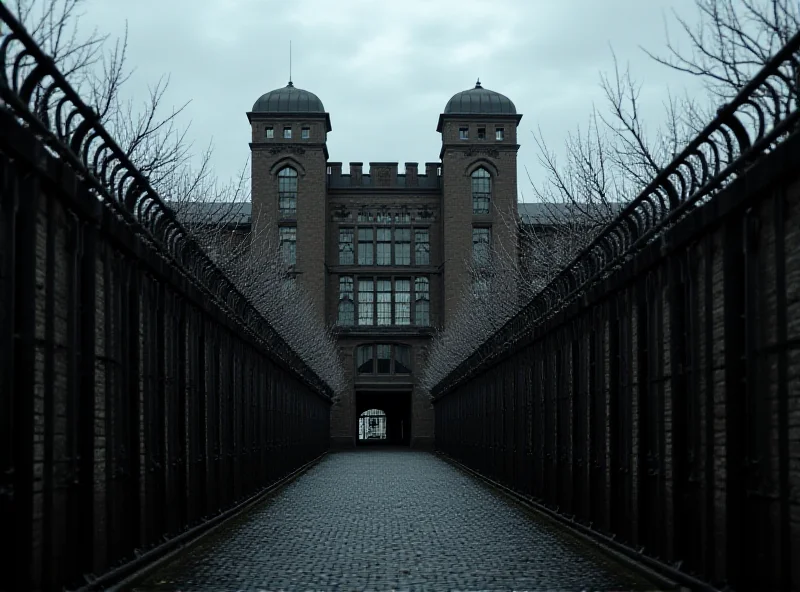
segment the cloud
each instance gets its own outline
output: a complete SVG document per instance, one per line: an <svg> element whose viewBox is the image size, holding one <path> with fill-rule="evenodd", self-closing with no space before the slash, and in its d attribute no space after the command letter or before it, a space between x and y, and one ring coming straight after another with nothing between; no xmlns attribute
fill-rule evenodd
<svg viewBox="0 0 800 592"><path fill-rule="evenodd" d="M519 158L521 179L526 165L536 178L538 166L530 131L540 127L556 149L568 131L585 122L594 103L602 102L598 72L612 68L610 43L623 63L627 61L642 81L646 112L658 120L668 85L680 95L687 81L649 61L639 49L640 44L656 50L664 46L663 13L673 7L692 12L691 0L604 0L405 0L397 3L372 0L137 0L88 0L81 26L119 35L129 23L129 61L137 69L128 91L143 98L147 87L165 73L172 75L168 100L176 105L192 100L186 114L198 150L214 138L216 170L223 179L235 175L248 158L250 132L245 113L262 93L285 85L289 77L288 48L292 40L294 83L319 95L331 116L333 131L329 137L329 151L333 161L435 161L439 154L440 138L435 129L438 116L453 93L472 87L479 76L484 86L510 96L522 114ZM698 88L689 80L690 93Z"/></svg>

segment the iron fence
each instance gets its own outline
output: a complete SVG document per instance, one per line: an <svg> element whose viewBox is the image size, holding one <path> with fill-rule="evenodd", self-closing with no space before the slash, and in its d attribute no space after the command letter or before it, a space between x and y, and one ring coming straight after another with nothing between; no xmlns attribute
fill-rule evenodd
<svg viewBox="0 0 800 592"><path fill-rule="evenodd" d="M698 589L729 586L737 590L800 590L800 497L800 439L797 434L800 400L800 164L800 136L797 132L800 71L800 38L798 34L580 255L545 290L434 389L436 448L579 524Z"/></svg>
<svg viewBox="0 0 800 592"><path fill-rule="evenodd" d="M0 361L0 529L10 551L1 555L0 590L49 590L102 585L98 578L248 499L328 450L331 392L203 252L53 64L1 3L0 17L6 29L0 48L4 68L0 77Z"/></svg>

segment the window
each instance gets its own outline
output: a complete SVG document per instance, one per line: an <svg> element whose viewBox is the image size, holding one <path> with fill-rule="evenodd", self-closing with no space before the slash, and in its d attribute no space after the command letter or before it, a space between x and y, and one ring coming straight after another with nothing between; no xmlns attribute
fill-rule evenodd
<svg viewBox="0 0 800 592"><path fill-rule="evenodd" d="M430 265L430 248L429 229L415 229L415 265Z"/></svg>
<svg viewBox="0 0 800 592"><path fill-rule="evenodd" d="M391 351L391 345L385 344L379 344L377 347L377 374L391 374L391 364L392 360Z"/></svg>
<svg viewBox="0 0 800 592"><path fill-rule="evenodd" d="M422 277L418 277L415 281L415 324L419 326L428 326L430 323L430 291L428 278Z"/></svg>
<svg viewBox="0 0 800 592"><path fill-rule="evenodd" d="M477 130L477 135L478 139L482 140L486 139L486 128L484 127L479 127Z"/></svg>
<svg viewBox="0 0 800 592"><path fill-rule="evenodd" d="M412 303L414 303L415 323L424 326L430 325L430 291L428 278L359 277L357 282L353 283L352 278L341 275L340 280L339 307L339 325L346 326L347 314L352 308L349 303L356 303L357 307L356 325L361 326L406 326L412 323L411 313Z"/></svg>
<svg viewBox="0 0 800 592"><path fill-rule="evenodd" d="M401 345L394 345L394 374L411 374L411 349L409 346Z"/></svg>
<svg viewBox="0 0 800 592"><path fill-rule="evenodd" d="M395 265L410 265L411 263L410 244L411 228L395 228Z"/></svg>
<svg viewBox="0 0 800 592"><path fill-rule="evenodd" d="M496 130L496 140L500 141L504 140L504 128L502 127L497 127Z"/></svg>
<svg viewBox="0 0 800 592"><path fill-rule="evenodd" d="M296 265L296 227L279 227L280 249L285 264L292 266Z"/></svg>
<svg viewBox="0 0 800 592"><path fill-rule="evenodd" d="M381 279L377 281L377 325L390 325L392 318L392 303L391 280L385 279Z"/></svg>
<svg viewBox="0 0 800 592"><path fill-rule="evenodd" d="M476 267L483 267L487 266L489 262L490 246L490 228L473 228L473 236L472 240L473 244L473 262Z"/></svg>
<svg viewBox="0 0 800 592"><path fill-rule="evenodd" d="M373 228L358 228L358 265L373 265Z"/></svg>
<svg viewBox="0 0 800 592"><path fill-rule="evenodd" d="M412 348L406 345L394 344L367 344L356 347L356 365L358 374L377 374L381 375L398 374L411 374L411 364Z"/></svg>
<svg viewBox="0 0 800 592"><path fill-rule="evenodd" d="M281 218L294 218L296 215L297 189L297 171L290 167L285 167L279 171L278 176L279 208Z"/></svg>
<svg viewBox="0 0 800 592"><path fill-rule="evenodd" d="M410 279L395 279L395 325L410 325Z"/></svg>
<svg viewBox="0 0 800 592"><path fill-rule="evenodd" d="M391 265L391 228L385 227L378 227L376 232L377 236L376 249L376 261L377 265Z"/></svg>
<svg viewBox="0 0 800 592"><path fill-rule="evenodd" d="M363 345L358 347L356 356L357 360L357 372L360 374L373 374L373 345Z"/></svg>
<svg viewBox="0 0 800 592"><path fill-rule="evenodd" d="M463 127L459 128L459 139L462 140L468 140L469 136L469 132L468 127Z"/></svg>
<svg viewBox="0 0 800 592"><path fill-rule="evenodd" d="M472 183L473 214L488 214L490 211L491 185L491 177L488 171L482 167L473 172L471 176Z"/></svg>
<svg viewBox="0 0 800 592"><path fill-rule="evenodd" d="M309 139L310 135L310 128L306 127L305 127L301 129L301 138L304 139Z"/></svg>
<svg viewBox="0 0 800 592"><path fill-rule="evenodd" d="M338 317L338 324L342 326L354 326L354 311L355 307L353 297L353 277L340 276L339 281L339 294Z"/></svg>
<svg viewBox="0 0 800 592"><path fill-rule="evenodd" d="M354 251L353 246L354 230L351 228L339 228L339 265L354 265Z"/></svg>
<svg viewBox="0 0 800 592"><path fill-rule="evenodd" d="M284 127L283 130L283 138L286 139L291 139L292 137L292 128L290 127Z"/></svg>
<svg viewBox="0 0 800 592"><path fill-rule="evenodd" d="M473 292L475 296L481 299L487 298L489 294L489 286L488 279L484 277L475 277L472 282Z"/></svg>
<svg viewBox="0 0 800 592"><path fill-rule="evenodd" d="M265 137L268 139L273 139L274 137L274 128L271 126L265 128Z"/></svg>
<svg viewBox="0 0 800 592"><path fill-rule="evenodd" d="M374 283L372 279L359 279L358 290L358 326L374 325Z"/></svg>

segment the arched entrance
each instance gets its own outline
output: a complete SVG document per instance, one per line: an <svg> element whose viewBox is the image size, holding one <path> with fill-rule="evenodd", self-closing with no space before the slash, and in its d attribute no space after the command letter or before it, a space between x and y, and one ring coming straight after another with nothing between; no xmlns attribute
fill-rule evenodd
<svg viewBox="0 0 800 592"><path fill-rule="evenodd" d="M357 391L356 396L357 401L356 410L356 440L358 445L409 445L411 432L411 394L407 391L394 392L388 390L384 391Z"/></svg>
<svg viewBox="0 0 800 592"><path fill-rule="evenodd" d="M358 434L358 438L360 442L377 441L385 441L387 438L387 417L383 410L375 409L370 409L363 412L359 417Z"/></svg>

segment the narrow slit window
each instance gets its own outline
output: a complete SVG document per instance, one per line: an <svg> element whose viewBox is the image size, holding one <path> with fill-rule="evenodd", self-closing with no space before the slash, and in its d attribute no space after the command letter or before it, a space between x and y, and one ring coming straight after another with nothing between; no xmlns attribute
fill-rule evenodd
<svg viewBox="0 0 800 592"><path fill-rule="evenodd" d="M390 325L392 320L391 284L391 280L384 280L382 279L377 281L377 325Z"/></svg>
<svg viewBox="0 0 800 592"><path fill-rule="evenodd" d="M430 326L430 290L429 279L426 277L419 277L415 279L415 324L418 326Z"/></svg>
<svg viewBox="0 0 800 592"><path fill-rule="evenodd" d="M491 192L491 177L488 171L482 167L473 172L471 176L472 188L473 214L487 214L490 212Z"/></svg>
<svg viewBox="0 0 800 592"><path fill-rule="evenodd" d="M373 239L373 228L359 228L358 233L358 265L373 265L374 261L373 256L374 252Z"/></svg>
<svg viewBox="0 0 800 592"><path fill-rule="evenodd" d="M360 374L372 374L374 370L373 367L373 345L364 345L357 348L357 372Z"/></svg>
<svg viewBox="0 0 800 592"><path fill-rule="evenodd" d="M385 344L377 344L377 374L390 374L391 370L391 345Z"/></svg>
<svg viewBox="0 0 800 592"><path fill-rule="evenodd" d="M296 265L296 227L279 227L280 243L280 248L283 260L286 265L292 266Z"/></svg>
<svg viewBox="0 0 800 592"><path fill-rule="evenodd" d="M430 265L430 238L428 229L415 229L414 233L415 235L415 265Z"/></svg>
<svg viewBox="0 0 800 592"><path fill-rule="evenodd" d="M339 265L354 265L354 251L353 246L354 232L352 228L340 228L339 233Z"/></svg>
<svg viewBox="0 0 800 592"><path fill-rule="evenodd" d="M395 325L410 325L410 279L395 279Z"/></svg>
<svg viewBox="0 0 800 592"><path fill-rule="evenodd" d="M353 297L353 292L354 286L352 277L340 276L339 281L339 294L338 317L338 324L341 326L354 326L354 315L355 307Z"/></svg>
<svg viewBox="0 0 800 592"><path fill-rule="evenodd" d="M358 286L358 325L363 326L374 325L374 283L372 279L360 279Z"/></svg>
<svg viewBox="0 0 800 592"><path fill-rule="evenodd" d="M290 167L285 167L278 172L278 186L279 210L281 218L286 219L292 219L296 217L298 186L298 175L296 170Z"/></svg>
<svg viewBox="0 0 800 592"><path fill-rule="evenodd" d="M395 265L400 265L407 266L411 264L410 242L411 230L410 228L395 228Z"/></svg>
<svg viewBox="0 0 800 592"><path fill-rule="evenodd" d="M392 261L391 252L391 228L385 227L378 227L376 231L376 265L385 266L391 265Z"/></svg>
<svg viewBox="0 0 800 592"><path fill-rule="evenodd" d="M394 349L394 374L411 374L411 349L409 346L401 345L396 345Z"/></svg>

